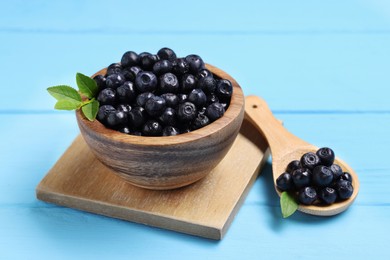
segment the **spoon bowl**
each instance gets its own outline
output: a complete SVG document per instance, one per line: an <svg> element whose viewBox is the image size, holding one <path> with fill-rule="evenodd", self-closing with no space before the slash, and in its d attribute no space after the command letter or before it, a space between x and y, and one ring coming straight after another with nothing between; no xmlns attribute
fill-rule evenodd
<svg viewBox="0 0 390 260"><path fill-rule="evenodd" d="M281 174L285 172L287 166L291 161L299 159L304 154L308 152L316 152L319 148L299 138L288 131L273 115L265 101L256 96L247 96L245 103L245 116L267 140L271 150L272 158L272 165L274 185L279 197L281 193L276 187L276 180ZM355 172L350 166L340 159L336 157L334 162L342 168L343 172L349 172L352 177L352 184L354 188L353 194L349 199L329 205L320 206L314 205L299 205L298 210L312 215L327 216L335 215L344 211L354 202L359 190L359 182L358 177Z"/></svg>

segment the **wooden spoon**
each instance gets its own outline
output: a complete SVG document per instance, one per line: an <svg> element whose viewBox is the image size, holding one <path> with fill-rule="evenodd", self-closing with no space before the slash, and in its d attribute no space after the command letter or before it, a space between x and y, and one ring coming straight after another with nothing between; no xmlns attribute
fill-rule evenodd
<svg viewBox="0 0 390 260"><path fill-rule="evenodd" d="M318 147L310 144L290 133L273 115L265 101L256 96L247 96L245 102L245 116L263 135L267 140L271 150L272 158L272 164L274 184L276 183L276 179L285 171L289 162L300 159L302 155L310 151L314 152L318 150ZM344 211L350 206L357 196L359 189L359 184L358 177L353 169L340 159L336 157L335 162L337 164L342 168L344 172L349 172L353 179L352 184L355 190L349 199L326 206L316 206L312 205L308 206L303 205L299 205L298 210L312 215L327 216L335 215ZM279 196L282 194L278 190L275 184L275 188Z"/></svg>

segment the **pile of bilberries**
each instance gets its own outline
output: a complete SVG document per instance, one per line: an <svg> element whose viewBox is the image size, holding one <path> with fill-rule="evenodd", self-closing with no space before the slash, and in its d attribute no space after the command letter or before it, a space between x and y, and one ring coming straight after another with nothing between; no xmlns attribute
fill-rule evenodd
<svg viewBox="0 0 390 260"><path fill-rule="evenodd" d="M315 152L317 153L310 152L306 153L298 160L291 161L288 165L285 172L280 175L276 181L277 188L281 191L286 191L297 197L299 202L306 205L319 204L329 205L335 202L347 199L351 197L353 193L352 178L351 174L347 172L343 172L342 168L338 165L334 163L335 155L333 150L329 148L322 148Z"/></svg>
<svg viewBox="0 0 390 260"><path fill-rule="evenodd" d="M151 136L171 136L195 130L205 126L223 116L230 103L233 90L232 84L229 80L216 77L207 69L201 57L193 54L179 59L173 50L166 48L162 48L155 54L144 52L138 54L132 51L124 53L120 62L109 65L105 75L98 75L94 77L99 89L97 99L101 105L96 118L107 127L127 134Z"/></svg>

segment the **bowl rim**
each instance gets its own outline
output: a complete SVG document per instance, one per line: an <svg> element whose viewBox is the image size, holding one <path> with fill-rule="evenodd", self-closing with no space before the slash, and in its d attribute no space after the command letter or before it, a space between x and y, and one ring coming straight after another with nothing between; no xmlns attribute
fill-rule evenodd
<svg viewBox="0 0 390 260"><path fill-rule="evenodd" d="M241 86L229 74L218 68L209 64L205 64L206 68L219 77L227 79L231 81L233 86L233 94L228 108L222 117L208 125L199 129L186 133L173 136L140 136L124 134L116 130L110 129L106 127L96 119L94 121L90 121L81 113L81 109L76 110L76 116L80 126L84 128L84 130L88 129L95 135L111 141L137 145L150 146L172 145L183 144L214 135L220 130L226 127L242 114L244 113L244 95ZM92 75L92 78L100 74L105 74L107 68L105 68Z"/></svg>

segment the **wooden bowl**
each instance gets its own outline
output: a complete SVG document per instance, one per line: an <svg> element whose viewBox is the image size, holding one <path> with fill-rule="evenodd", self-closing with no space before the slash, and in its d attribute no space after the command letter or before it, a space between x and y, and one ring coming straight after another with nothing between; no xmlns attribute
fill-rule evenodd
<svg viewBox="0 0 390 260"><path fill-rule="evenodd" d="M107 128L97 120L89 121L78 111L76 111L77 120L82 136L92 151L103 164L110 168L117 174L132 184L143 188L160 190L177 188L191 184L204 177L223 159L233 143L238 133L244 117L244 96L241 88L233 78L221 70L210 65L205 66L217 77L229 79L233 85L233 95L230 104L223 117L200 129L176 136L156 137L134 136L121 133ZM104 69L93 75L105 74L106 70Z"/></svg>

